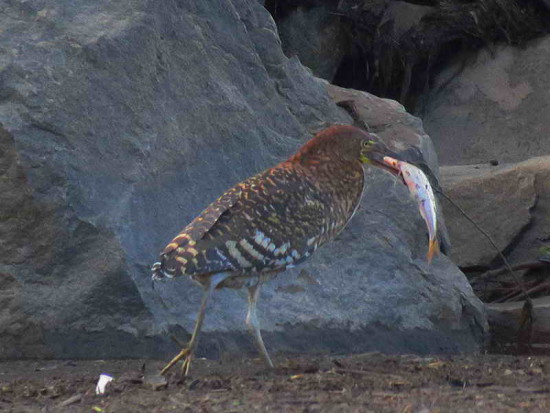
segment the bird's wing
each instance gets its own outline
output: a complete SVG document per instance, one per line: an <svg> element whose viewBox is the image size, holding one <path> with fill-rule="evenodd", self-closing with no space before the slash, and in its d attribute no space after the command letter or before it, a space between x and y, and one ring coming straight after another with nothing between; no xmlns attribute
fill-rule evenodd
<svg viewBox="0 0 550 413"><path fill-rule="evenodd" d="M162 254L167 254L179 248L185 247L188 245L193 246L207 234L217 222L224 213L226 212L238 201L242 194L242 190L246 187L245 182L236 185L227 191L215 201L211 204L197 217L180 232L164 249Z"/></svg>
<svg viewBox="0 0 550 413"><path fill-rule="evenodd" d="M232 188L206 209L182 231L163 252L171 268L179 268L182 274L188 275L212 273L223 271L267 271L283 269L287 266L305 259L318 243L318 237L323 230L328 204L314 186L293 168L282 164L246 180Z"/></svg>

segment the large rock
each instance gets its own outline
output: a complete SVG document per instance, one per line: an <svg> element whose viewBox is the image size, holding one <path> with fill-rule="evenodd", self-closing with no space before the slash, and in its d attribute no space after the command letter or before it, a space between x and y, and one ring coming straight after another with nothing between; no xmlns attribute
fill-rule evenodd
<svg viewBox="0 0 550 413"><path fill-rule="evenodd" d="M287 16L278 22L278 29L282 42L284 52L288 56L298 56L301 62L310 69L318 77L331 81L336 73L345 55L349 53L351 48L351 38L349 34L349 29L345 27L340 17L333 13L326 7L320 6L311 8L298 7Z"/></svg>
<svg viewBox="0 0 550 413"><path fill-rule="evenodd" d="M505 251L511 261L515 263L535 260L539 248L547 244L550 231L550 156L533 158L524 162L495 167L485 164L479 165L449 166L441 168L443 189L477 224L491 236L499 249ZM444 203L447 223L453 246L452 257L461 267L487 267L496 260L502 265L496 251L474 226L469 223L455 207Z"/></svg>
<svg viewBox="0 0 550 413"><path fill-rule="evenodd" d="M331 102L324 85L295 60L283 56L274 22L256 0L91 2L37 1L13 2L0 13L0 181L0 337L0 357L112 357L163 356L176 349L166 333L170 330L183 337L192 327L202 291L185 278L151 286L149 267L167 241L223 190L242 179L290 155L314 132L332 123L352 122L348 115ZM307 268L320 285L294 272L282 275L266 288L259 308L268 346L272 350L312 350L363 351L369 349L411 352L451 352L477 350L482 345L485 328L484 311L461 272L444 256L427 266L425 227L405 187L381 171L370 171L363 205L347 231L335 242L320 251ZM205 324L202 353L209 354L251 346L242 321L247 303L243 292L223 291L216 293Z"/></svg>
<svg viewBox="0 0 550 413"><path fill-rule="evenodd" d="M465 69L463 58L437 76L424 119L425 128L434 141L441 163L445 165L486 163L493 159L503 162L516 162L535 156L550 154L550 117L542 115L547 112L550 100L550 36L530 42L527 47L497 46L494 54L487 50L480 51L473 63L467 62Z"/></svg>

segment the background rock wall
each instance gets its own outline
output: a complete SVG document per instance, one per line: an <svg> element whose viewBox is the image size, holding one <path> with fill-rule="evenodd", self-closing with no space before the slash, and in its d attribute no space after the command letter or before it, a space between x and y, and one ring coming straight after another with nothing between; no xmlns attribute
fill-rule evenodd
<svg viewBox="0 0 550 413"><path fill-rule="evenodd" d="M288 156L314 132L330 124L352 122L347 114L331 102L324 85L296 60L283 56L274 21L256 0L89 2L35 0L0 6L0 35L0 227L3 233L0 242L0 335L0 357L116 357L161 356L175 348L168 338L167 330L183 337L192 327L201 291L186 279L160 285L152 291L148 268L166 242L215 197L234 183ZM322 285L301 285L296 273L284 275L266 289L259 307L268 347L274 350L312 350L359 351L382 348L389 351L450 352L478 350L482 345L486 326L483 310L462 274L445 256L430 267L425 263L426 241L424 224L406 190L380 171L368 174L371 185L360 212L340 240L318 254L309 268ZM245 297L240 293L225 291L217 294L207 319L202 351L209 355L251 347L244 330Z"/></svg>
<svg viewBox="0 0 550 413"><path fill-rule="evenodd" d="M457 56L456 62L444 70L436 79L433 90L428 96L429 103L423 119L427 132L432 136L442 164L449 165L487 163L491 160L510 163L550 153L550 59L550 36L532 41L524 49L501 45L493 51L486 49L475 56L464 66L465 56Z"/></svg>
<svg viewBox="0 0 550 413"><path fill-rule="evenodd" d="M441 170L444 189L475 221L493 237L497 245L514 264L536 261L539 249L547 246L550 239L550 216L544 212L549 208L545 188L549 185L546 159L550 153L550 78L547 68L550 64L550 36L532 41L521 49L503 45L496 47L493 53L485 49L468 61L458 56L457 61L438 76L434 90L430 93L427 113L424 119L426 128L432 136L442 163L447 166ZM503 265L496 252L474 227L466 223L455 208L446 204L446 213L455 250L453 256L460 266L478 271Z"/></svg>

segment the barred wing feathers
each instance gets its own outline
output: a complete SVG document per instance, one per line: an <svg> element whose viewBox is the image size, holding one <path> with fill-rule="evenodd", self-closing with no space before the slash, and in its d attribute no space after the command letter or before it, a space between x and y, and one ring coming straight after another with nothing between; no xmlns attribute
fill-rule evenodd
<svg viewBox="0 0 550 413"><path fill-rule="evenodd" d="M224 271L240 273L282 270L304 260L323 242L330 238L331 228L335 230L335 225L330 223L330 201L322 191L295 165L287 162L247 179L229 190L207 208L174 238L163 252L163 265L177 270L176 275L193 275L214 273Z"/></svg>

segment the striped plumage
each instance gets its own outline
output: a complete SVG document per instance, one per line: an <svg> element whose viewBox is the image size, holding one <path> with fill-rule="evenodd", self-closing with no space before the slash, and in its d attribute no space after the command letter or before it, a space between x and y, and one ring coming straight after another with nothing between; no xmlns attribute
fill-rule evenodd
<svg viewBox="0 0 550 413"><path fill-rule="evenodd" d="M217 287L253 287L250 298L249 316L255 318L255 305L261 282L273 275L303 261L321 245L332 238L344 228L359 204L364 184L363 162L378 165L380 157L391 152L375 137L355 127L339 125L331 127L319 133L287 160L234 186L209 206L171 241L161 253L161 262L153 265L153 279L187 275L203 285L209 291ZM194 337L187 352L177 359L186 357L188 370L195 341ZM261 351L263 346L258 326L254 324L253 329ZM199 315L195 332L198 337L203 314ZM214 275L219 275L213 286L211 282ZM269 357L265 351L264 357L270 365Z"/></svg>
<svg viewBox="0 0 550 413"><path fill-rule="evenodd" d="M363 186L363 171L360 162L345 167L338 162L330 163L330 170L320 171L305 162L289 160L244 181L228 191L206 209L175 237L163 252L165 259L164 264L166 268L177 269L176 275L190 275L229 271L240 273L255 273L263 271L283 270L304 260L320 245L332 237L342 229L351 216L360 199ZM318 179L326 173L331 179Z"/></svg>

